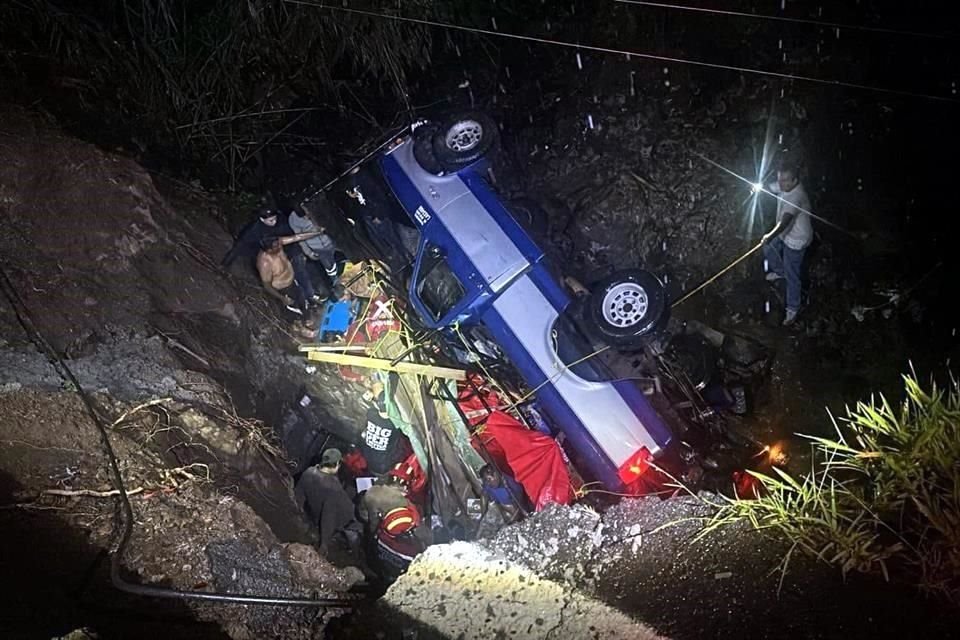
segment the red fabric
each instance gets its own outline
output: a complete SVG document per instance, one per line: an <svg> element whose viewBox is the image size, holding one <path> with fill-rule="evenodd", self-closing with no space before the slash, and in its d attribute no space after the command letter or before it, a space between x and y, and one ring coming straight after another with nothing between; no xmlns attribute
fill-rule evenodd
<svg viewBox="0 0 960 640"><path fill-rule="evenodd" d="M499 394L487 385L483 378L476 374L469 374L468 383L461 386L458 392L458 403L468 420L470 426L475 426L482 422L490 415L492 410L500 408Z"/></svg>
<svg viewBox="0 0 960 640"><path fill-rule="evenodd" d="M367 378L367 370L361 369L356 369L347 365L338 365L339 372L344 379L353 382L364 382ZM360 345L368 343L365 333L361 331L355 321L348 329L346 335L346 344L353 345Z"/></svg>
<svg viewBox="0 0 960 640"><path fill-rule="evenodd" d="M399 331L401 327L400 323L396 318L393 312L391 300L383 295L379 295L371 301L368 313L368 317L364 319L364 330L370 342L376 341L383 335L389 331Z"/></svg>
<svg viewBox="0 0 960 640"><path fill-rule="evenodd" d="M342 462L350 471L355 477L363 476L367 470L367 463L362 453L358 448L349 452L342 457Z"/></svg>
<svg viewBox="0 0 960 640"><path fill-rule="evenodd" d="M474 437L475 443L482 444L500 468L507 471L520 483L538 511L550 503L570 504L574 498L569 474L559 445L554 439L537 431L528 429L513 417L501 411L494 411Z"/></svg>

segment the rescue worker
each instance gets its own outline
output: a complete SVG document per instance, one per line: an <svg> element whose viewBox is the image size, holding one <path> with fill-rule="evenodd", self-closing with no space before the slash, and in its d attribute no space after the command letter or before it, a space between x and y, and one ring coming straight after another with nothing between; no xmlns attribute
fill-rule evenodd
<svg viewBox="0 0 960 640"><path fill-rule="evenodd" d="M344 191L345 199L341 198L342 206L349 220L360 225L366 232L375 246L384 256L389 266L399 274L412 265L413 256L408 246L402 241L400 228L410 224L402 218L397 221L391 213L391 208L388 204L392 199L383 188L382 184L370 175L370 170L357 165L351 168L344 181ZM406 234L417 232L408 226Z"/></svg>
<svg viewBox="0 0 960 640"><path fill-rule="evenodd" d="M776 227L762 237L764 256L769 267L766 278L770 283L786 277L786 311L783 326L789 326L794 323L800 309L802 289L801 271L805 253L813 238L813 232L810 213L811 206L809 198L800 180L798 169L791 165L785 165L778 170L777 181L768 186L768 190L778 196L777 217Z"/></svg>
<svg viewBox="0 0 960 640"><path fill-rule="evenodd" d="M342 534L351 552L355 552L360 546L360 526L354 516L354 505L348 496L337 475L341 465L342 455L337 448L329 448L322 453L320 463L307 469L301 476L295 488L295 496L297 504L319 528L319 548L322 554L327 555L331 541L337 533Z"/></svg>
<svg viewBox="0 0 960 640"><path fill-rule="evenodd" d="M377 531L376 542L376 555L379 571L383 579L389 583L395 581L409 566L415 556L424 551L429 542L429 528L422 526L420 515L412 505L398 507L386 513L383 517Z"/></svg>
<svg viewBox="0 0 960 640"><path fill-rule="evenodd" d="M378 481L369 489L362 494L359 504L358 512L359 520L365 524L368 534L373 535L376 531L383 516L394 509L407 506L409 502L404 483L398 476L388 475Z"/></svg>

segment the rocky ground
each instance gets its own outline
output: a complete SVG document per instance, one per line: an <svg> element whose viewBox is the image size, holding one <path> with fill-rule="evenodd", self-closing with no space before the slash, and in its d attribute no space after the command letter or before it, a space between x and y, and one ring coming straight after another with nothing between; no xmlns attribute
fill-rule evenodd
<svg viewBox="0 0 960 640"><path fill-rule="evenodd" d="M851 575L846 582L835 570L795 554L784 575L780 564L789 549L742 526L696 538L716 496L705 495L700 499L682 498L665 501L649 498L624 501L601 515L585 507L552 507L517 525L504 529L493 539L435 547L414 562L409 571L374 606L336 628L347 637L363 637L374 629L378 638L461 638L668 637L677 639L720 638L897 638L923 633L926 637L951 638L960 615L904 587Z"/></svg>

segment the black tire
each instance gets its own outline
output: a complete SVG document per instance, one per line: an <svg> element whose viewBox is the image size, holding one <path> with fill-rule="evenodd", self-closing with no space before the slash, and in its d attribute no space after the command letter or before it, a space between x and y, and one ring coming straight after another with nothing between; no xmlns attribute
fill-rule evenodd
<svg viewBox="0 0 960 640"><path fill-rule="evenodd" d="M654 274L639 268L615 272L595 285L592 289L584 316L590 330L599 339L610 346L623 347L639 346L644 338L664 326L669 318L669 309L663 284Z"/></svg>
<svg viewBox="0 0 960 640"><path fill-rule="evenodd" d="M494 120L483 112L469 111L456 114L442 121L433 136L432 144L434 156L445 171L455 171L481 158L494 148L499 138L499 130Z"/></svg>
<svg viewBox="0 0 960 640"><path fill-rule="evenodd" d="M433 150L433 140L439 127L433 123L427 123L416 128L413 133L413 153L416 160L420 167L431 174L438 175L444 172L444 168L438 160Z"/></svg>

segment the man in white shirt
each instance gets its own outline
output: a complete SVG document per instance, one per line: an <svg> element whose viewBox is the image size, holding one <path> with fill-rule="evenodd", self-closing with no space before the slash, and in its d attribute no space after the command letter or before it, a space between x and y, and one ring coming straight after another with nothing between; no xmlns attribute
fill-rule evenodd
<svg viewBox="0 0 960 640"><path fill-rule="evenodd" d="M771 282L786 277L786 312L783 326L789 326L795 322L801 303L801 270L805 252L813 238L810 210L811 206L806 192L800 181L797 169L790 166L784 166L778 172L777 181L769 186L768 190L778 196L777 221L775 228L763 236L763 252L769 267L766 279Z"/></svg>

